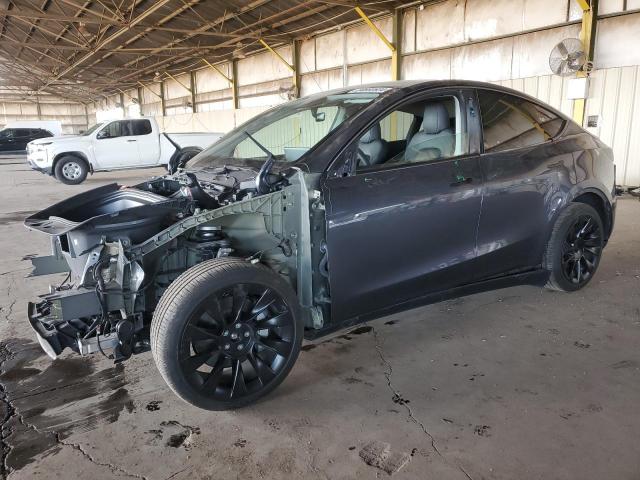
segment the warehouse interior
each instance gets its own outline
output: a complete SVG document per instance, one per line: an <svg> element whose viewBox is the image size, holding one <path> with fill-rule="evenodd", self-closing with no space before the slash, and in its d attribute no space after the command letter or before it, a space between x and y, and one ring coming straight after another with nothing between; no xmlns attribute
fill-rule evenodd
<svg viewBox="0 0 640 480"><path fill-rule="evenodd" d="M31 237L22 224L24 217L75 194L113 182L132 185L165 172L163 167L92 174L83 185L65 185L29 169L23 153L0 154L0 226L2 230L0 355L3 419L0 438L2 478L23 479L72 477L160 479L217 478L429 478L470 480L520 478L639 478L640 450L637 444L640 359L640 207L637 190L640 183L640 0L377 0L358 2L347 0L0 0L0 126L33 121L60 121L63 136L81 135L98 122L132 118L154 118L162 132L224 134L275 106L319 92L394 80L473 80L497 84L523 92L559 110L613 149L619 194L616 227L597 276L588 288L567 297L530 287L515 287L448 301L386 317L322 343L307 345L289 379L267 400L238 411L206 413L176 399L159 376L150 355L134 357L124 368L100 357L47 359L41 352L25 319L34 284L46 289L47 279L29 279L26 259L49 247L45 239ZM566 74L553 73L549 63L553 48L565 39L580 39L585 65ZM397 463L365 460L361 449L374 444ZM79 370L87 380L74 379Z"/></svg>

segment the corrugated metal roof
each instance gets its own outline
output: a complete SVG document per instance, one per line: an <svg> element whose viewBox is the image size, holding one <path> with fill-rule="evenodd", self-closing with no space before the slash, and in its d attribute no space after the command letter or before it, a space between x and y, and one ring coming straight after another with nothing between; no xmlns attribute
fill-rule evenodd
<svg viewBox="0 0 640 480"><path fill-rule="evenodd" d="M41 0L31 2L0 0L0 88L17 91L26 86L34 92L45 92L83 101L95 100L98 96L135 86L137 81L146 81L163 72L174 74L186 71L203 57L213 64L263 49L259 38L274 46L291 42L322 30L342 25L360 19L354 9L356 3L346 0L254 0L250 1L206 0ZM404 2L378 0L360 4L366 13L372 16L388 13Z"/></svg>

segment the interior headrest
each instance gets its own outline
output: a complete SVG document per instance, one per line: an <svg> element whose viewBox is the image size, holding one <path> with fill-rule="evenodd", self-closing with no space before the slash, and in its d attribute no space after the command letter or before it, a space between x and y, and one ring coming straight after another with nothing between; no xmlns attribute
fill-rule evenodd
<svg viewBox="0 0 640 480"><path fill-rule="evenodd" d="M431 134L436 134L450 127L448 110L444 104L440 102L434 102L426 105L425 107L421 129L424 133Z"/></svg>
<svg viewBox="0 0 640 480"><path fill-rule="evenodd" d="M363 135L360 141L362 143L370 143L377 140L381 140L381 129L379 123L375 123L370 130Z"/></svg>

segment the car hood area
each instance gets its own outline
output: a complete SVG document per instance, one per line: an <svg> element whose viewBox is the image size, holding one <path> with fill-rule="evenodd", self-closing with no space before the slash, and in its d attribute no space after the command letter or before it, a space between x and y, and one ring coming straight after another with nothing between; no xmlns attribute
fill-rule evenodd
<svg viewBox="0 0 640 480"><path fill-rule="evenodd" d="M197 173L181 171L175 174L153 178L140 184L130 187L112 183L78 194L31 215L24 221L25 227L53 236L58 236L70 233L83 236L82 244L99 241L102 236L110 239L117 238L134 245L146 239L196 211L215 209L256 195L255 184L256 171L248 168L227 167L203 171Z"/></svg>
<svg viewBox="0 0 640 480"><path fill-rule="evenodd" d="M28 143L31 145L64 145L70 143L77 143L89 138L79 135L77 136L48 137L37 139Z"/></svg>

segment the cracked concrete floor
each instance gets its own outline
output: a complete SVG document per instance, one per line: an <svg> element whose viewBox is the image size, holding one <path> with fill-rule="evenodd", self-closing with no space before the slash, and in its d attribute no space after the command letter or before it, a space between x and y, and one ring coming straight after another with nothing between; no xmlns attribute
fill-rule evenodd
<svg viewBox="0 0 640 480"><path fill-rule="evenodd" d="M202 412L179 401L165 386L148 352L117 368L99 355L88 359L67 355L51 363L35 344L26 320L26 302L58 278L24 278L30 269L23 257L49 250L46 237L26 231L20 222L28 214L74 193L115 180L130 184L160 170L95 175L80 187L67 187L27 169L21 157L0 159L0 236L3 254L0 259L0 356L4 422L0 431L4 455L3 474L12 479L121 478L169 479L288 478L341 479L387 477L387 473L365 464L359 456L360 448L374 441L388 443L392 451L411 455L411 461L393 477L399 479L423 478L446 479L639 479L640 475L639 415L640 385L640 205L636 198L620 199L617 226L596 278L586 289L572 295L553 293L533 287L518 287L471 296L380 319L354 332L305 349L288 379L265 401L240 411L222 413Z"/></svg>

